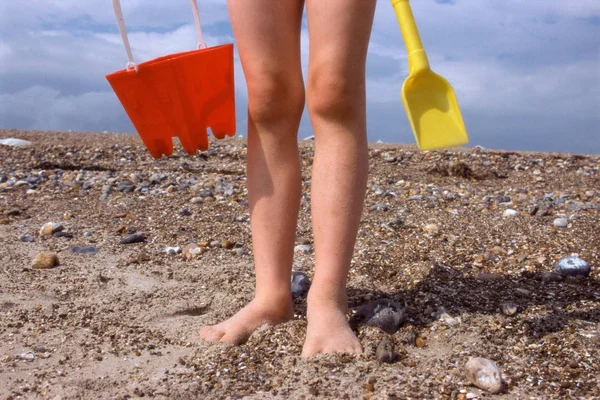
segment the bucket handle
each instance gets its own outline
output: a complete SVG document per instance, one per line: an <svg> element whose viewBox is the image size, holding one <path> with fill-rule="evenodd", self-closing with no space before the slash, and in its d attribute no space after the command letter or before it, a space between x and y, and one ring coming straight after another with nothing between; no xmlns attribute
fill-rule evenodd
<svg viewBox="0 0 600 400"><path fill-rule="evenodd" d="M138 68L134 61L126 30L122 11L120 3L120 0L113 0L113 6L119 29L128 58L128 62L125 68L129 71L133 70L138 71ZM196 32L197 32L198 40L197 48L200 49L208 47L203 40L197 1L195 0L190 0L194 17Z"/></svg>

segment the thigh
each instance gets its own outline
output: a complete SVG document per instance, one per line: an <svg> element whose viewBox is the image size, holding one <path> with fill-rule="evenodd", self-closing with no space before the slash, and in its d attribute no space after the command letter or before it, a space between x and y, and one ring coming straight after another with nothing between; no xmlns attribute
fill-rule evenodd
<svg viewBox="0 0 600 400"><path fill-rule="evenodd" d="M232 27L245 76L248 81L259 80L284 73L289 76L302 78L300 55L300 32L304 0L228 0L227 3Z"/></svg>
<svg viewBox="0 0 600 400"><path fill-rule="evenodd" d="M309 33L309 80L312 74L323 75L344 80L351 85L363 83L364 81L366 59L376 5L376 0L306 0L306 4Z"/></svg>

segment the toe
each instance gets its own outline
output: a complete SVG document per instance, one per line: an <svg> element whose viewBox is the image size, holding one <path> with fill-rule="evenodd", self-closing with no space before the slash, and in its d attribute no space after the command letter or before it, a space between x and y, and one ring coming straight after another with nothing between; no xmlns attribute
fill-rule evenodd
<svg viewBox="0 0 600 400"><path fill-rule="evenodd" d="M242 332L230 331L220 337L222 338L218 341L222 342L229 343L233 345L238 345L242 344L248 340L249 336L249 335Z"/></svg>
<svg viewBox="0 0 600 400"><path fill-rule="evenodd" d="M211 342L216 342L220 341L223 336L224 336L225 332L219 329L215 326L207 326L200 329L200 336L205 340Z"/></svg>

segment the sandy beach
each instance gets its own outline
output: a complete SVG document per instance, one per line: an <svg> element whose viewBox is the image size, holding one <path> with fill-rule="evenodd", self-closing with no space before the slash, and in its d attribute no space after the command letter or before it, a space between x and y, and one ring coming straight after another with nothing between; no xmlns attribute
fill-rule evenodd
<svg viewBox="0 0 600 400"><path fill-rule="evenodd" d="M428 152L406 145L370 144L370 171L368 191L349 281L349 319L363 306L385 298L400 308L404 319L392 334L359 320L354 326L365 352L362 356L328 355L305 360L300 357L306 326L306 300L302 293L294 298L295 319L282 325L260 328L244 346L202 343L196 332L201 326L225 319L252 299L254 286L252 248L245 176L246 139L211 140L209 151L187 156L178 144L172 157L154 160L135 134L0 130L0 139L17 138L32 142L28 147L0 146L0 399L335 399L600 399L600 155L560 154L498 151L476 148ZM315 141L302 139L303 191L293 271L312 277L314 257L310 219L310 173ZM502 372L503 393L493 395L468 382L464 365L475 356L494 361ZM591 272L556 270L556 264L567 256L584 260ZM392 362L382 362L377 348L383 339L394 346Z"/></svg>

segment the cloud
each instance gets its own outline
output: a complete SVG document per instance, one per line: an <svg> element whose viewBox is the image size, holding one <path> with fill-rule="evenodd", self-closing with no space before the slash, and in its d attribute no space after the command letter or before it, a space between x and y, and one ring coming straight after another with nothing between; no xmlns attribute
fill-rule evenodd
<svg viewBox="0 0 600 400"><path fill-rule="evenodd" d="M515 134L508 143L510 148L539 150L576 145L574 151L600 150L592 133L600 135L600 3L596 0L561 1L547 0L492 0L483 2L478 0L422 0L411 4L433 70L449 80L456 91L472 140L485 146L504 145L498 139L502 126L510 127L511 132L519 132L521 127L529 132L526 139ZM0 126L20 128L129 131L134 129L103 76L124 67L127 61L110 2L103 0L30 0L26 2L3 2L0 12ZM400 89L408 73L406 52L398 24L388 0L379 0L366 64L370 140L413 141L400 99ZM122 5L136 63L162 55L196 48L196 37L189 2L165 2L157 0L126 0ZM209 46L234 41L223 0L204 0L199 4L205 39ZM240 133L244 133L246 121L246 89L241 66L236 52L236 100ZM308 31L304 22L301 40L303 72L306 76L308 62ZM301 137L313 134L306 113L301 124ZM574 126L577 132L564 132Z"/></svg>
<svg viewBox="0 0 600 400"><path fill-rule="evenodd" d="M125 121L125 116L121 113L120 105L114 102L114 94L110 92L89 92L79 95L65 95L54 89L38 86L34 86L9 95L5 94L0 95L0 120L5 120L9 118L20 125L25 126L29 129L46 130L104 131L107 125L116 122L106 119L121 118L120 125Z"/></svg>

